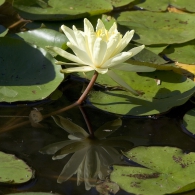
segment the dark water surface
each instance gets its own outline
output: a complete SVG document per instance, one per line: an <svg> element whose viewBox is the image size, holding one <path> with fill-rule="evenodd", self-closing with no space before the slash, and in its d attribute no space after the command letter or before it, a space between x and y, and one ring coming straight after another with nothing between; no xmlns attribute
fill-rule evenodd
<svg viewBox="0 0 195 195"><path fill-rule="evenodd" d="M27 162L27 163L35 172L35 178L26 184L15 186L10 186L0 185L0 194L5 194L13 192L31 191L52 192L67 195L98 195L99 193L93 188L87 192L83 183L79 186L76 185L76 175L69 180L61 184L56 183L57 178L71 155L69 155L60 160L52 160L52 156L39 153L40 149L49 144L61 141L67 140L67 133L55 124L52 118L47 118L42 123L45 128L40 129L32 127L29 125L5 132L0 131L0 151L13 154ZM195 139L183 132L179 120L177 116L181 116L184 111L189 105L187 104L172 111L166 115L163 115L156 119L150 118L140 118L122 117L123 123L121 128L115 132L112 136L125 136L130 141L134 143L134 146L172 146L181 148L186 151L190 151L195 152ZM85 110L88 116L94 130L106 122L117 118L117 116L110 114L94 108L86 107ZM86 129L86 125L78 108L75 108L60 115L68 118L79 125ZM0 115L17 115L28 116L30 110L31 110L30 106L25 108L1 108ZM67 102L62 99L61 100L54 102L49 105L42 107L44 108L43 112L48 112L62 107ZM0 117L0 126L5 125L5 122L11 120L11 118L4 118ZM128 193L121 190L116 195L124 195ZM194 195L195 191L183 193L184 195ZM26 120L25 118L21 120Z"/></svg>

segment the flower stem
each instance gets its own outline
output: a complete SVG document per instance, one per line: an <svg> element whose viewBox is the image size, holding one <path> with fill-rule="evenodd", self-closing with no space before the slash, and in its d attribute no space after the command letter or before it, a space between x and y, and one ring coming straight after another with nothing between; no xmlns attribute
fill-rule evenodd
<svg viewBox="0 0 195 195"><path fill-rule="evenodd" d="M87 116L82 106L80 105L79 104L79 108L82 114L86 124L91 137L94 137L94 133L92 129L91 124L90 124Z"/></svg>
<svg viewBox="0 0 195 195"><path fill-rule="evenodd" d="M98 72L95 71L95 72L87 87L83 93L78 100L74 103L70 105L56 111L54 111L45 115L43 115L43 119L50 117L50 116L59 114L72 108L78 106L82 104L82 103L86 98L93 86L98 76ZM29 121L25 121L18 124L13 125L8 127L6 127L2 129L0 129L0 133L10 130L20 127L24 125L30 124L30 119Z"/></svg>

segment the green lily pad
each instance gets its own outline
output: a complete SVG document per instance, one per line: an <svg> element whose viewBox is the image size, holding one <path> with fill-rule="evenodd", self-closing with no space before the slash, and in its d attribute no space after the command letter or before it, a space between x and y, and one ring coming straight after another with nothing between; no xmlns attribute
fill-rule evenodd
<svg viewBox="0 0 195 195"><path fill-rule="evenodd" d="M195 50L195 39L186 43L178 44L169 45L163 52L166 56L172 60L180 63L191 64L195 64L195 60L194 56Z"/></svg>
<svg viewBox="0 0 195 195"><path fill-rule="evenodd" d="M115 182L124 190L130 193L138 194L151 195L162 195L172 193L178 193L191 190L195 188L195 179L194 175L195 165L195 153L191 152L187 154L180 149L172 147L144 147L140 146L133 149L128 152L124 153L128 158L145 167L120 166L114 165L114 170L111 174L111 181Z"/></svg>
<svg viewBox="0 0 195 195"><path fill-rule="evenodd" d="M137 35L132 38L136 42L147 45L158 44L165 44L182 43L194 39L195 37L194 31L195 25L194 15L186 13L185 14L169 13L167 12L163 13L159 12L141 11L128 11L120 13L119 17L117 18L117 22L124 27L128 29L134 29Z"/></svg>
<svg viewBox="0 0 195 195"><path fill-rule="evenodd" d="M134 1L135 0L119 0L121 1L117 0L111 0L112 5L115 7L119 7L127 5Z"/></svg>
<svg viewBox="0 0 195 195"><path fill-rule="evenodd" d="M5 0L0 0L0 5L4 4Z"/></svg>
<svg viewBox="0 0 195 195"><path fill-rule="evenodd" d="M0 38L0 59L1 63L0 70L0 102L28 101L41 100L49 96L58 86L62 82L64 75L60 71L60 67L56 66L54 58L45 50L36 46L28 44L26 42L15 39L3 37L4 38Z"/></svg>
<svg viewBox="0 0 195 195"><path fill-rule="evenodd" d="M0 151L0 182L3 183L18 184L23 183L28 181L32 178L33 174L33 172L27 164L23 161L17 158L13 155L11 154L7 154Z"/></svg>
<svg viewBox="0 0 195 195"><path fill-rule="evenodd" d="M151 0L142 1L140 0L139 3L133 4L136 5L138 7L142 8L140 9L145 9L151 11L165 11L167 8L169 4L170 0L163 0L159 1ZM139 1L134 1L137 2Z"/></svg>
<svg viewBox="0 0 195 195"><path fill-rule="evenodd" d="M79 1L81 0L73 0L75 1L69 0L64 1L58 0L52 0L48 1L40 0L33 0L29 1L23 0L14 0L13 5L17 10L22 17L26 19L37 20L65 20L76 19L104 13L111 11L113 8L111 2L106 0L90 0L92 1L85 0Z"/></svg>
<svg viewBox="0 0 195 195"><path fill-rule="evenodd" d="M175 7L179 9L185 10L191 12L195 12L195 7L194 0L188 0L186 4L186 0L180 0L174 1L176 0L170 0L170 4Z"/></svg>
<svg viewBox="0 0 195 195"><path fill-rule="evenodd" d="M151 46L146 46L146 49L158 55L160 53L168 46L166 45L149 45Z"/></svg>
<svg viewBox="0 0 195 195"><path fill-rule="evenodd" d="M90 93L89 100L94 106L100 109L110 112L125 115L151 115L161 113L167 111L172 107L184 104L193 94L195 90L195 83L191 80L183 76L178 74L171 71L157 71L149 73L137 73L121 71L117 71L116 73L129 85L135 90L138 90L144 94L140 96L135 96L127 91L117 90L117 84L110 78L106 75L98 75L97 83L104 85L115 87L115 90L101 91L93 91ZM88 72L87 74L87 78L91 78Z"/></svg>
<svg viewBox="0 0 195 195"><path fill-rule="evenodd" d="M183 119L183 123L185 127L188 131L194 135L195 133L195 109L193 109L189 110L184 116Z"/></svg>
<svg viewBox="0 0 195 195"><path fill-rule="evenodd" d="M47 46L54 46L59 47L65 49L69 48L66 45L67 41L68 41L67 37L63 34L54 30L45 28L40 28L38 29L32 30L24 32L16 33L17 34L13 37L16 38L20 38L27 42L40 47L44 48ZM59 25L58 29L60 27Z"/></svg>

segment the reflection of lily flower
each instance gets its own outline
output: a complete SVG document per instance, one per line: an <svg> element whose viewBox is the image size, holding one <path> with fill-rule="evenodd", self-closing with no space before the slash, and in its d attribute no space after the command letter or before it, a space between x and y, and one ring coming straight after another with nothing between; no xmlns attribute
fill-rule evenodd
<svg viewBox="0 0 195 195"><path fill-rule="evenodd" d="M129 64L122 63L124 62L141 51L144 47L144 45L137 47L125 52L121 52L129 43L133 36L134 30L129 31L123 36L118 32L116 23L115 22L109 30L106 29L102 21L99 18L98 20L95 32L91 23L85 18L84 21L84 31L80 31L73 25L73 30L64 25L61 26L61 28L69 40L69 42L67 42L67 46L71 48L75 55L67 52L60 48L51 46L47 47L50 51L54 52L63 57L75 63L58 62L56 63L60 65L64 64L69 65L76 65L76 67L64 69L61 71L65 73L78 72L86 72L90 71L95 70L99 73L103 74L107 73L111 78L124 87L132 91L132 90L126 83L125 85L123 80L111 70L114 66L115 67L120 70L120 65L122 68L122 70L129 70Z"/></svg>
<svg viewBox="0 0 195 195"><path fill-rule="evenodd" d="M120 155L117 150L112 147L118 147L131 149L132 143L118 138L110 138L104 139L118 129L122 124L122 120L118 119L108 122L102 126L94 133L95 137L91 137L86 131L72 122L60 116L54 116L55 123L71 134L67 137L71 140L68 140L52 144L43 148L40 153L54 154L53 160L61 159L70 153L74 153L63 169L57 181L59 184L69 179L72 175L77 173L77 186L83 181L85 182L85 188L88 190L96 184L97 179L104 179L107 174L108 168L109 165L120 162Z"/></svg>

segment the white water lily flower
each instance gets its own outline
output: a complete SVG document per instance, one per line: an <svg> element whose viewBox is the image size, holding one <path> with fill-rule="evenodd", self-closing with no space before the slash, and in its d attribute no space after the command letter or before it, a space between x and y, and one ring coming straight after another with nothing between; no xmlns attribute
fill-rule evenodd
<svg viewBox="0 0 195 195"><path fill-rule="evenodd" d="M129 149L132 147L132 143L126 140L117 138L116 137L108 138L107 137L116 131L122 124L121 119L117 119L113 121L108 122L99 128L94 132L94 137L92 137L82 128L69 120L64 118L60 116L53 116L56 123L59 126L69 133L70 133L68 137L70 139L61 142L55 143L45 147L41 151L40 153L53 154L53 160L61 159L71 153L74 153L64 167L61 173L58 178L57 182L60 183L64 182L71 178L75 174L77 174L77 185L79 185L84 181L86 190L88 190L92 187L96 185L98 178L102 180L108 175L109 166L115 163L120 163L121 159L121 154L113 147L117 147Z"/></svg>
<svg viewBox="0 0 195 195"><path fill-rule="evenodd" d="M121 64L141 51L144 47L144 45L137 47L125 52L121 52L129 43L133 36L134 30L129 31L123 36L118 32L116 23L115 22L109 30L106 29L102 21L99 18L96 27L96 32L91 23L85 17L84 22L84 31L78 30L74 25L72 29L64 25L61 26L62 31L63 31L69 40L69 42L67 42L67 46L72 49L75 55L67 52L60 48L56 47L47 47L50 51L54 52L63 57L69 60L75 62L73 63L58 62L55 64L64 65L75 65L78 67L67 68L60 71L64 73L81 72L86 72L94 70L101 74L109 73L107 74L118 83L131 91L133 91L126 83L113 72L110 70L114 67Z"/></svg>

